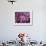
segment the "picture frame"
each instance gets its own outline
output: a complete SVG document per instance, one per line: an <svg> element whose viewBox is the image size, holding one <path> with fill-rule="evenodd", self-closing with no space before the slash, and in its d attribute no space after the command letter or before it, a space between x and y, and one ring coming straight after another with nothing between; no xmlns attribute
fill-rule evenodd
<svg viewBox="0 0 46 46"><path fill-rule="evenodd" d="M32 9L31 11L25 10L19 10L15 11L15 25L20 26L32 26L33 22L33 20Z"/></svg>

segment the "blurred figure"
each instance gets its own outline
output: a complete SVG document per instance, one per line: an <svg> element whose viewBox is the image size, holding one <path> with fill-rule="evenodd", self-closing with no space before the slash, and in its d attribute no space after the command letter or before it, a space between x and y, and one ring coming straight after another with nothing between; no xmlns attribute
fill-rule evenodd
<svg viewBox="0 0 46 46"><path fill-rule="evenodd" d="M16 12L15 14L16 16L15 17L16 23L30 23L30 12Z"/></svg>

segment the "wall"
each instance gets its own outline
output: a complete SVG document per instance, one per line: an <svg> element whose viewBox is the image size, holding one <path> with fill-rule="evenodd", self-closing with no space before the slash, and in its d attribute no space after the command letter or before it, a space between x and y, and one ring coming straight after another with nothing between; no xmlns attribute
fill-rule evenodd
<svg viewBox="0 0 46 46"><path fill-rule="evenodd" d="M44 0L17 0L17 2L16 2L12 5L11 3L6 0L0 0L0 40L12 40L10 39L15 40L15 38L16 38L18 33L21 32L25 32L31 35L30 37L34 40L41 41L39 40L44 40L42 41L46 40L46 36L45 38L46 32L46 20L45 22L46 18L46 1ZM30 10L32 9L33 11L33 25L31 26L15 26L14 21L14 15L16 14L14 14L16 10L23 10L23 9L27 10L25 9Z"/></svg>

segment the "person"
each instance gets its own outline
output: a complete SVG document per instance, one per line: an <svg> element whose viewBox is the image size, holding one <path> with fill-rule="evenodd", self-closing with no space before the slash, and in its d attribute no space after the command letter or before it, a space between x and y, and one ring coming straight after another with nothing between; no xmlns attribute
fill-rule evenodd
<svg viewBox="0 0 46 46"><path fill-rule="evenodd" d="M20 23L26 23L26 17L24 15L20 15L19 19L20 17Z"/></svg>

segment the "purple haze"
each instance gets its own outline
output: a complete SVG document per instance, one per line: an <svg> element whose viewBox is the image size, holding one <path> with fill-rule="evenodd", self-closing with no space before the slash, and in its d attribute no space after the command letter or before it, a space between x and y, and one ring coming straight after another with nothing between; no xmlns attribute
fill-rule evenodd
<svg viewBox="0 0 46 46"><path fill-rule="evenodd" d="M15 12L15 23L30 23L30 12Z"/></svg>

